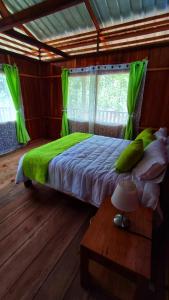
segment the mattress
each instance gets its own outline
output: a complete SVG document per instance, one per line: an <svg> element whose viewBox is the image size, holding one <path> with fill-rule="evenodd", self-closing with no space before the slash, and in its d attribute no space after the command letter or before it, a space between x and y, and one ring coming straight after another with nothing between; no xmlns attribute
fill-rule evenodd
<svg viewBox="0 0 169 300"><path fill-rule="evenodd" d="M140 201L143 205L155 209L158 203L159 195L160 191L159 184L152 181L145 182L139 180L132 175L132 173L124 173L120 174L115 171L114 165L117 158L123 150L130 142L126 140L95 135L90 138L79 143L65 151L50 161L48 168L48 180L47 185L59 191L63 192L95 206L98 208L106 196L111 196L117 184L120 180L131 179L135 182L139 195ZM16 183L22 182L27 180L23 173L22 165L23 157L21 157L19 164L16 179Z"/></svg>

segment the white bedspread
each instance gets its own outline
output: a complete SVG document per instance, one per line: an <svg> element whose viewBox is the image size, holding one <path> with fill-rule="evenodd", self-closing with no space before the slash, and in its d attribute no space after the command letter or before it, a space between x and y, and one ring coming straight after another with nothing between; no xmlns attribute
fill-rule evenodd
<svg viewBox="0 0 169 300"><path fill-rule="evenodd" d="M106 196L111 196L119 180L127 178L131 178L131 173L118 174L114 168L114 164L121 151L131 142L122 139L118 139L95 135L90 138L68 149L68 150L57 156L50 162L48 172L48 185L58 190L71 195L83 201L88 202L98 207ZM148 182L142 182L133 177L133 179L137 187L142 205L155 209L157 205L159 197L159 184L150 181ZM22 170L22 164L23 156L19 163L16 181L18 183L26 180Z"/></svg>

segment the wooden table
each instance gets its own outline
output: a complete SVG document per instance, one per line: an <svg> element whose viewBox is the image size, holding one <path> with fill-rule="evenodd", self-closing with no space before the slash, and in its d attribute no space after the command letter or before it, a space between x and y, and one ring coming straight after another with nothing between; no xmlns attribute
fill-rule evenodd
<svg viewBox="0 0 169 300"><path fill-rule="evenodd" d="M114 215L119 212L112 205L109 197L103 203L94 217L81 243L80 249L81 267L81 282L82 286L87 287L90 285L89 260L93 260L106 267L114 270L135 281L140 281L146 282L151 279L151 262L152 230L152 209L142 207L134 212L124 214L129 217L131 224L128 230L124 230L117 227L112 222Z"/></svg>

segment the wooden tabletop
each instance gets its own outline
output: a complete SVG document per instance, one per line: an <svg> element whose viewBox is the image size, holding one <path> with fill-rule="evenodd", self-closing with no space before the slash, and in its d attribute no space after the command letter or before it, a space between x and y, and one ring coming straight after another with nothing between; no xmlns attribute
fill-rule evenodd
<svg viewBox="0 0 169 300"><path fill-rule="evenodd" d="M131 224L128 230L124 230L119 228L114 225L112 221L115 214L120 212L111 204L110 198L106 198L95 216L92 220L91 224L84 237L81 243L81 246L86 248L90 251L99 255L104 258L129 271L133 272L138 275L147 279L150 279L151 273L151 250L152 224L152 217L153 213L152 209L141 207L136 211L131 213L126 213L130 220Z"/></svg>

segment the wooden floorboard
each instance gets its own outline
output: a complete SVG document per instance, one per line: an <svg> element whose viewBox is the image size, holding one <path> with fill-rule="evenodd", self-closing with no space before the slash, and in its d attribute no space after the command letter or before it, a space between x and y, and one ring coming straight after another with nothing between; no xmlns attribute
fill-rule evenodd
<svg viewBox="0 0 169 300"><path fill-rule="evenodd" d="M76 272L79 266L79 253L76 255L79 250L80 241L87 225L88 226L90 217L94 210L91 207L51 189L35 183L30 189L26 189L23 184L15 185L14 180L19 158L22 154L32 147L40 145L44 141L37 141L25 148L20 149L13 153L0 158L0 166L5 175L3 180L1 172L0 185L0 299L9 299L14 300L38 298L45 290L48 296L52 299L53 290L58 293L59 298L64 295L72 280L71 272ZM60 283L57 287L55 283L56 276L58 283L60 278ZM61 278L66 274L64 285ZM69 258L71 262L67 265Z"/></svg>
<svg viewBox="0 0 169 300"><path fill-rule="evenodd" d="M73 213L71 215L70 207L67 211L64 206L60 205L61 206L54 210L53 214L49 214L47 218L46 215L44 221L41 214L37 215L37 222L40 218L40 224L33 231L31 235L27 235L27 240L24 239L24 242L10 258L1 266L0 271L0 279L1 285L0 294L0 298L4 296L8 291L9 289L38 255L39 255L42 250L49 242L54 236L56 236L61 238L65 233L66 228L64 226L64 231L62 231L62 227L65 221L72 215L72 224L77 214ZM32 281L34 283L34 276L33 272L31 275ZM31 230L27 227L24 227L25 232ZM50 256L45 255L44 260L46 257L49 261ZM61 240L59 240L60 244L57 245L60 250ZM13 244L17 244L16 248L19 246L17 241ZM43 259L41 262L41 267L43 268ZM60 236L60 232L62 233L61 237ZM6 275L4 278L4 273ZM50 255L50 253L47 254ZM23 288L24 291L24 285Z"/></svg>
<svg viewBox="0 0 169 300"><path fill-rule="evenodd" d="M27 202L26 205L23 206L12 214L11 216L6 218L5 220L1 221L0 226L0 241L4 238L20 225L29 217L30 217L36 208L36 206L39 207L39 205L37 204L32 206L31 204L31 200L30 202Z"/></svg>
<svg viewBox="0 0 169 300"><path fill-rule="evenodd" d="M89 299L89 295L88 291L83 289L80 284L80 278L79 273L80 275L80 271L79 268L73 278L72 282L69 287L65 292L65 294L63 298L63 300L69 300L71 299L76 300L80 299L81 300L87 300ZM75 292L76 289L76 294ZM101 299L104 300L106 299Z"/></svg>
<svg viewBox="0 0 169 300"><path fill-rule="evenodd" d="M14 182L10 182L9 184L4 187L0 188L0 208L1 208L11 202L12 202L17 199L17 196L23 195L25 193L23 189L22 185L18 185L17 189L15 193L13 193L14 189L16 189L16 184ZM16 168L15 171L16 173ZM8 198L7 196L8 194Z"/></svg>
<svg viewBox="0 0 169 300"><path fill-rule="evenodd" d="M84 290L80 284L80 273L79 268L80 264L79 251L80 242L85 231L89 224L90 219L96 210L90 206L47 187L35 183L32 188L26 189L23 184L16 185L14 181L19 157L32 147L42 145L47 140L39 140L15 152L0 158L0 167L2 171L0 177L0 300L69 300L107 300L111 298L101 290L93 288L89 290ZM159 283L159 297L154 299L149 297L149 300L164 300L159 298L161 294L162 283ZM168 272L165 285L168 286ZM165 300L169 300L167 291ZM160 260L157 265L160 267Z"/></svg>
<svg viewBox="0 0 169 300"><path fill-rule="evenodd" d="M52 208L48 206L36 207L30 217L23 221L23 223L11 232L10 235L6 236L7 237L0 241L0 266L6 261L7 261L10 256L14 253L29 239L42 227L45 222L52 218L55 213L55 209L54 211L52 206ZM6 249L6 251L3 250Z"/></svg>
<svg viewBox="0 0 169 300"><path fill-rule="evenodd" d="M31 201L30 201L29 197L26 196L24 191L24 193L19 193L18 196L14 197L14 194L12 201L6 203L6 206L4 203L4 206L0 208L0 224L4 222L7 219L13 215L17 214L17 213L25 207L25 208L31 205Z"/></svg>
<svg viewBox="0 0 169 300"><path fill-rule="evenodd" d="M1 169L0 176L0 188L6 187L8 185L14 184L15 180L16 171L20 157L31 148L39 146L47 142L48 142L48 140L42 139L38 140L35 140L28 145L21 148L11 153L1 156L0 157L0 171Z"/></svg>
<svg viewBox="0 0 169 300"><path fill-rule="evenodd" d="M44 283L39 289L34 299L39 300L44 300L63 299L65 293L71 284L76 274L79 270L80 256L80 248L79 246L82 239L84 233L88 225L88 221L87 220L80 228L80 229L77 234L69 245L64 253L61 257L56 263L52 271Z"/></svg>
<svg viewBox="0 0 169 300"><path fill-rule="evenodd" d="M87 215L83 212L78 213L72 209L67 210L65 206L64 211L55 220L52 230L49 223L47 225L51 233L53 232L52 239L48 241L48 242L42 250L21 276L14 285L12 289L9 290L9 294L11 294L11 298L8 295L8 299L26 299L28 300L33 298L36 294L51 271L64 252L68 247L72 239L77 233L80 229L80 225L86 220ZM57 289L57 285L63 280L61 276L58 282L52 281L52 283ZM67 267L62 266L63 273L67 271ZM37 238L40 239L43 232L39 232ZM29 291L27 288L29 282ZM59 221L57 224L57 219ZM49 296L49 290L48 293Z"/></svg>

